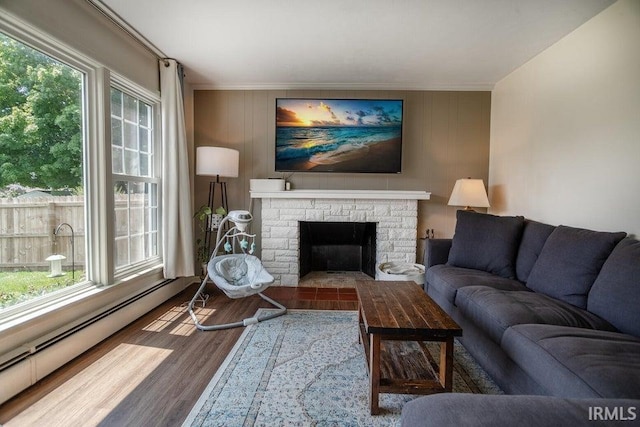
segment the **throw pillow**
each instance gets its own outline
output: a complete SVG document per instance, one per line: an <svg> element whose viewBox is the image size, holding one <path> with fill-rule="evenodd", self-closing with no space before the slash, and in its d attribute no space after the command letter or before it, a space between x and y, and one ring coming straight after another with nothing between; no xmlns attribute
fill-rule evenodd
<svg viewBox="0 0 640 427"><path fill-rule="evenodd" d="M460 210L457 213L457 221L448 260L448 265L486 271L507 278L515 279L515 260L524 222L524 218L520 216L514 217L485 214Z"/></svg>
<svg viewBox="0 0 640 427"><path fill-rule="evenodd" d="M640 299L640 241L628 238L620 242L615 248L604 264L588 295L587 310L606 320L622 332L640 337L640 310L638 306Z"/></svg>
<svg viewBox="0 0 640 427"><path fill-rule="evenodd" d="M618 242L625 237L626 233L615 233L601 232L565 226L558 226L547 239L541 252L529 275L527 286L533 290L561 300L581 308L586 309L588 293L604 263Z"/></svg>
<svg viewBox="0 0 640 427"><path fill-rule="evenodd" d="M527 283L530 272L543 248L546 241L555 228L554 226L530 220L525 219L525 222L516 260L516 276L518 280Z"/></svg>

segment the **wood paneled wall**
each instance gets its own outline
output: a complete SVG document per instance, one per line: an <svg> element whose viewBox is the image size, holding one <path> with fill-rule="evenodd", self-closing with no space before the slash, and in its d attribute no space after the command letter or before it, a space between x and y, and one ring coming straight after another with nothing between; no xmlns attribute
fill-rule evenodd
<svg viewBox="0 0 640 427"><path fill-rule="evenodd" d="M250 209L249 182L250 178L266 178L283 176L274 172L275 158L275 99L279 97L318 98L369 98L404 99L403 164L401 174L364 174L296 173L289 177L294 189L349 189L426 190L432 193L431 200L419 202L418 237L424 237L426 229L435 229L435 237L452 237L454 229L456 208L446 205L456 179L466 177L481 178L487 183L489 164L489 145L491 92L431 91L346 91L308 90L195 90L194 95L194 146L206 145L233 148L240 151L240 177L227 179L230 209ZM194 202L196 208L207 203L209 177L196 176ZM259 201L255 201L253 212L256 220L252 231L260 233ZM418 261L422 257L421 244L418 249Z"/></svg>

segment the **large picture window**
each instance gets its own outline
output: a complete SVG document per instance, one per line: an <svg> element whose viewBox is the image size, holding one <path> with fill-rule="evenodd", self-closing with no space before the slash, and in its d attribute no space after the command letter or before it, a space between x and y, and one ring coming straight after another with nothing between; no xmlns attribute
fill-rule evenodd
<svg viewBox="0 0 640 427"><path fill-rule="evenodd" d="M24 40L0 32L0 321L48 307L67 297L76 298L87 289L89 295L94 286L112 285L139 275L142 271L156 271L161 262L161 175L158 127L159 121L159 99L157 95L103 68L89 59L43 43L41 39L27 35ZM103 82L111 86L107 99L97 96ZM102 127L100 121L104 111L108 111L109 123ZM110 131L108 135L100 133L105 128ZM110 150L103 150L102 140Z"/></svg>
<svg viewBox="0 0 640 427"><path fill-rule="evenodd" d="M82 72L12 38L0 33L0 310L39 298L87 280L85 209L86 193L84 186L84 136L83 127L85 112L82 100L86 77Z"/></svg>
<svg viewBox="0 0 640 427"><path fill-rule="evenodd" d="M114 185L115 261L116 271L153 259L159 255L159 242L158 237L159 223L158 194L159 188L156 139L154 129L155 110L152 104L112 86L111 91L111 138L112 168Z"/></svg>

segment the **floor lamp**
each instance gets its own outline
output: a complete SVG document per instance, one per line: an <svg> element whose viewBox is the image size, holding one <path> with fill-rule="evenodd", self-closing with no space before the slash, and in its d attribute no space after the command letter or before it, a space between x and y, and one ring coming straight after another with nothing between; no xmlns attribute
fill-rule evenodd
<svg viewBox="0 0 640 427"><path fill-rule="evenodd" d="M215 205L216 187L220 187L220 205L224 208L227 213L229 212L227 195L226 182L220 181L220 177L238 177L239 165L239 150L219 147L202 146L197 148L196 157L196 175L203 176L214 176L217 178L211 181L209 186L208 205L212 213L215 212ZM208 254L210 247L211 235L214 228L210 216L209 218L204 237Z"/></svg>

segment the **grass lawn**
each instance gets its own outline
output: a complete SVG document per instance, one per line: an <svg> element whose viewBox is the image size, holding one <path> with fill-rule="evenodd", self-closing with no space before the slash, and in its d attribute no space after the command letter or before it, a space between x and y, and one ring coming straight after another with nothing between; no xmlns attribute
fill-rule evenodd
<svg viewBox="0 0 640 427"><path fill-rule="evenodd" d="M68 272L63 276L52 278L47 277L48 271L28 272L0 272L0 309L28 300L32 298L44 295L56 290L64 288L73 284L71 272ZM80 281L83 277L84 271L76 271L75 276L76 282Z"/></svg>

